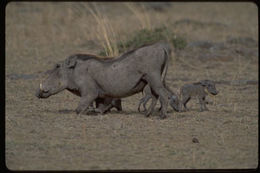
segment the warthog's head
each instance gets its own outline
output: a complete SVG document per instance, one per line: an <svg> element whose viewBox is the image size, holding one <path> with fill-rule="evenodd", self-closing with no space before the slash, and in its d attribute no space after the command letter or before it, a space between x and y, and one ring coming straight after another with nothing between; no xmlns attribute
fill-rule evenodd
<svg viewBox="0 0 260 173"><path fill-rule="evenodd" d="M59 63L54 66L52 70L49 70L46 72L47 76L40 84L38 89L37 90L35 95L39 98L47 98L52 95L56 94L63 90L67 88L69 81L69 76L71 75L76 64L76 60L72 58L68 58L63 62Z"/></svg>
<svg viewBox="0 0 260 173"><path fill-rule="evenodd" d="M215 85L215 82L214 82L210 80L203 80L199 82L203 87L205 87L208 92L213 95L217 95L218 94L218 90L217 92Z"/></svg>
<svg viewBox="0 0 260 173"><path fill-rule="evenodd" d="M179 112L180 110L180 103L178 97L174 95L173 94L170 98L170 102L169 103L172 108L176 111Z"/></svg>

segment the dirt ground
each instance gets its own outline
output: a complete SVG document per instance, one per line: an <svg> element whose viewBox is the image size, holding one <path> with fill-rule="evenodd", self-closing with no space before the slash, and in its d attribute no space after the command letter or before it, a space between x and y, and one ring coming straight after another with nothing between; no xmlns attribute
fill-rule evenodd
<svg viewBox="0 0 260 173"><path fill-rule="evenodd" d="M134 31L144 28L153 28L165 25L178 35L182 36L187 39L187 47L183 50L176 51L171 60L167 77L167 84L176 94L183 84L195 82L204 79L210 79L216 81L219 94L214 97L209 96L205 98L213 103L208 105L209 111L199 113L199 105L197 100L192 100L187 104L191 111L178 113L168 107L168 117L162 121L157 110L149 119L137 111L138 102L142 97L142 93L122 99L123 112L118 112L114 110L104 115L76 115L75 110L79 101L79 97L65 91L44 100L35 97L35 92L43 76L42 72L52 68L53 64L75 53L90 53L97 54L102 48L102 39L97 31L100 29L88 10L88 3L78 3L66 2L54 3L12 2L6 6L6 61L5 136L5 158L7 168L13 170L59 170L156 169L177 169L256 168L258 164L258 97L258 9L253 3L172 3L155 8L151 5L143 6L143 11L132 11L123 3L98 3L94 5L111 25L116 36L114 38L123 40L130 36Z"/></svg>

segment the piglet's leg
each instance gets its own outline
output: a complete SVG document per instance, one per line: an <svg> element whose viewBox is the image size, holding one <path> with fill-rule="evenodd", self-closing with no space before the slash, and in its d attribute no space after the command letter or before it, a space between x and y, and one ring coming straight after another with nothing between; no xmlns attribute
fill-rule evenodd
<svg viewBox="0 0 260 173"><path fill-rule="evenodd" d="M200 110L201 112L204 111L208 110L208 107L207 109L206 104L205 97L200 97L199 100L200 106Z"/></svg>

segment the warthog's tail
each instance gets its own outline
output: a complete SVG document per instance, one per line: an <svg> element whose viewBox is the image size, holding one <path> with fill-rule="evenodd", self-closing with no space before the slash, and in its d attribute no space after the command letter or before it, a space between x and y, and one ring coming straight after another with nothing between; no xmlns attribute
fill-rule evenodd
<svg viewBox="0 0 260 173"><path fill-rule="evenodd" d="M161 75L161 80L165 86L165 80L168 68L169 58L169 53L167 49L163 48L165 55L166 60L165 64L163 68L162 75L161 73L162 77Z"/></svg>

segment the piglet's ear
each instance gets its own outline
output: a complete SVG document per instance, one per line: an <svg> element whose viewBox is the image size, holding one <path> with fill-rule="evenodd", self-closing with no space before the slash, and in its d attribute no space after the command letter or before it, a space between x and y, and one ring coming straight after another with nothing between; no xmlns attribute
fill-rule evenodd
<svg viewBox="0 0 260 173"><path fill-rule="evenodd" d="M72 56L70 57L65 61L65 65L69 68L74 68L75 67L77 63L77 59L76 56Z"/></svg>
<svg viewBox="0 0 260 173"><path fill-rule="evenodd" d="M207 80L203 80L199 82L202 86L207 86L207 82L208 84Z"/></svg>

